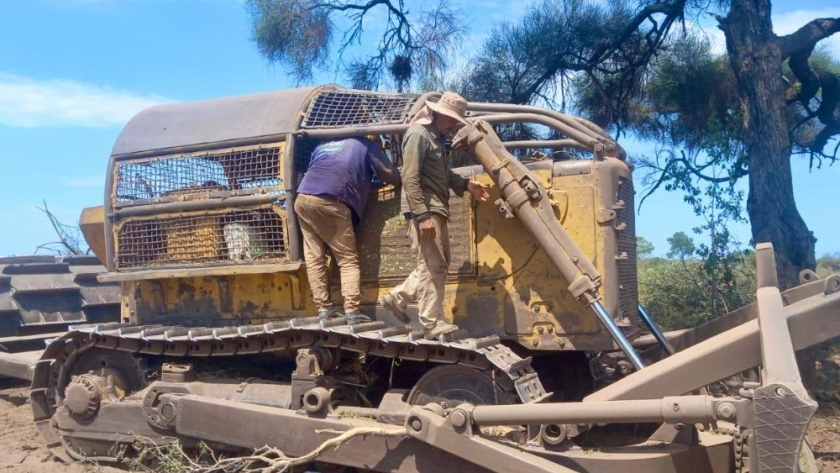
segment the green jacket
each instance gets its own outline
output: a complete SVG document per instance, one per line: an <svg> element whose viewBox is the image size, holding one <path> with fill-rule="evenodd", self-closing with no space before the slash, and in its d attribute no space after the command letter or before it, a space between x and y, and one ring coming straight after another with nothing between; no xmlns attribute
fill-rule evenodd
<svg viewBox="0 0 840 473"><path fill-rule="evenodd" d="M403 137L402 152L403 166L401 171L403 184L402 191L402 212L416 217L432 211L449 218L449 207L450 187L458 196L463 195L469 180L452 171L447 164L445 142L436 132L432 124L424 125L415 124L408 129Z"/></svg>

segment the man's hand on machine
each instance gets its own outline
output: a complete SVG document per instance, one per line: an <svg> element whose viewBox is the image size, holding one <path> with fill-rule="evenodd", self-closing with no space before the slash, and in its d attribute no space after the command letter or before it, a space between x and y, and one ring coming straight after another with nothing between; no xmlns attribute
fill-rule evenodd
<svg viewBox="0 0 840 473"><path fill-rule="evenodd" d="M473 197L479 201L483 202L489 200L489 193L487 192L488 186L478 182L474 181L469 181L467 185L467 190L471 193Z"/></svg>

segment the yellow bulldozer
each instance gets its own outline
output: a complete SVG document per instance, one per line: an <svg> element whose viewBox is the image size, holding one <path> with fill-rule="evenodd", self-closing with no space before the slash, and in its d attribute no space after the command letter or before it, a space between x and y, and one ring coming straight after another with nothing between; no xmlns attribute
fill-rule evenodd
<svg viewBox="0 0 840 473"><path fill-rule="evenodd" d="M265 445L279 456L258 458L252 465L290 467L314 460L322 471L442 472L446 471L543 472L674 471L796 471L805 429L817 405L802 387L792 353L840 334L840 275L822 280L805 271L801 285L782 294L777 287L772 246L758 245L758 302L697 330L664 335L638 302L632 174L624 150L592 122L539 107L483 103L469 103L468 122L452 139L451 153L471 163L454 171L491 186L487 203L453 195L450 222L452 257L446 284L445 317L462 329L427 341L417 325L403 325L375 302L415 267L397 187L376 185L357 231L362 278L363 311L374 321L350 326L342 319L318 320L308 286L294 199L313 149L324 140L363 135L374 138L395 164L400 164L401 139L412 117L440 95L377 93L329 85L154 107L138 113L122 130L109 160L103 206L85 209L80 222L88 243L107 268L98 281L121 284L120 322L77 326L49 343L31 369L33 418L46 443L62 458L113 461L141 456L141 450L175 445L187 454L206 444L223 457L248 456ZM707 385L761 365L761 378L733 392L709 392ZM521 123L543 126L555 139L504 140L496 130ZM338 277L333 278L334 301L339 299ZM636 425L616 435L612 426Z"/></svg>

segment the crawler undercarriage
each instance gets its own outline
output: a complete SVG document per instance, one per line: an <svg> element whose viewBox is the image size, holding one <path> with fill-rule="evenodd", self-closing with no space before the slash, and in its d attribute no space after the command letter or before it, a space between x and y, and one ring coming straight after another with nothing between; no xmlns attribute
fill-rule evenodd
<svg viewBox="0 0 840 473"><path fill-rule="evenodd" d="M602 388L580 402L551 402L528 358L523 359L493 337L478 339L452 337L433 341L416 338L410 327L384 327L381 322L351 326L309 318L256 326L192 329L111 324L78 327L49 345L33 372L32 404L38 429L57 456L112 462L137 453L138 441L161 446L177 441L186 451L202 442L223 455L244 455L268 444L292 458L305 455L332 438L357 428L366 433L318 455L319 462L378 471L545 471L735 471L748 464L751 471L795 471L802 438L816 405L801 388L792 351L840 335L837 311L840 306L840 276L799 286L783 296L772 285L759 288L759 302L750 308L758 317ZM761 363L765 381L756 385L745 385L738 396L678 395L700 389L734 371L742 371ZM759 264L772 264L772 251L759 251ZM633 424L633 428L615 432L616 424ZM386 381L370 382L373 376L391 377ZM375 392L374 386L388 386L384 392ZM420 370L405 369L414 362Z"/></svg>

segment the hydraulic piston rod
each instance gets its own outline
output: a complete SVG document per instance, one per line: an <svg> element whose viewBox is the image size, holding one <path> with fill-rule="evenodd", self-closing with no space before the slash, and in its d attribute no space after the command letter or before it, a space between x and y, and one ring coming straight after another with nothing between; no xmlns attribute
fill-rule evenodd
<svg viewBox="0 0 840 473"><path fill-rule="evenodd" d="M596 300L589 305L595 312L599 319L628 358L636 369L639 370L645 367L644 362L632 346L631 342L626 338L610 314L609 315L600 302Z"/></svg>
<svg viewBox="0 0 840 473"><path fill-rule="evenodd" d="M676 351L675 350L664 334L644 307L643 305L639 304L638 307L639 313L642 320L648 328L653 336L662 347L669 355L673 355Z"/></svg>
<svg viewBox="0 0 840 473"><path fill-rule="evenodd" d="M595 402L533 404L497 406L479 406L471 407L474 425L485 426L514 424L523 425L594 423L638 423L647 422L676 424L707 423L716 419L716 400L709 396L682 396L678 397L666 397L661 399Z"/></svg>
<svg viewBox="0 0 840 473"><path fill-rule="evenodd" d="M493 130L491 125L481 120L477 120L461 129L453 141L453 147L469 151L498 185L502 198L496 202L500 211L510 218L517 217L535 238L568 284L568 289L573 296L591 307L619 346L637 370L643 368L644 364L612 317L599 302L598 288L601 284L601 277L594 265L579 248L554 215L546 190L532 172L509 153Z"/></svg>

